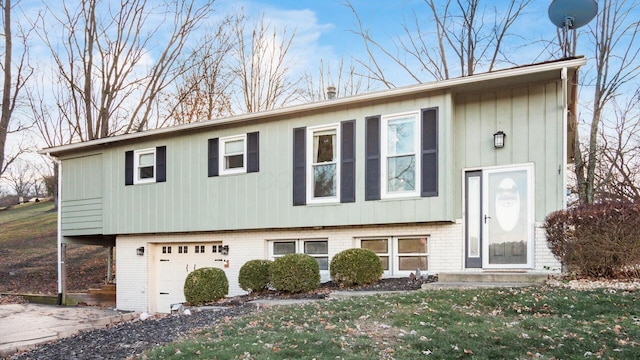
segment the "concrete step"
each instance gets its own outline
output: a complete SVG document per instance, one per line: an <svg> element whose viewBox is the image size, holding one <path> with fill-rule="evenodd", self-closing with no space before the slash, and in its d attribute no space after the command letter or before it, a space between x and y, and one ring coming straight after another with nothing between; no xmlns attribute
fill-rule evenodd
<svg viewBox="0 0 640 360"><path fill-rule="evenodd" d="M548 274L542 273L520 272L493 272L488 271L484 272L456 272L438 273L438 282L443 283L459 283L470 282L481 283L485 282L494 283L533 284L540 284L545 282L548 277Z"/></svg>

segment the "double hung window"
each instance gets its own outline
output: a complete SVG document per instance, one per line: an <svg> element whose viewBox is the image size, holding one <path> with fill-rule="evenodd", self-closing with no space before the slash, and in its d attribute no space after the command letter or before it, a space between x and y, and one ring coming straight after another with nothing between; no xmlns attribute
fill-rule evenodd
<svg viewBox="0 0 640 360"><path fill-rule="evenodd" d="M243 173L246 172L246 135L242 135L224 138L220 138L220 147L222 155L220 158L220 164L221 174Z"/></svg>
<svg viewBox="0 0 640 360"><path fill-rule="evenodd" d="M155 182L155 169L156 165L155 162L156 154L155 147L151 149L137 150L134 153L134 170L135 168L134 184L139 184L146 183Z"/></svg>
<svg viewBox="0 0 640 360"><path fill-rule="evenodd" d="M309 181L307 193L309 197L307 202L339 201L339 189L338 185L340 180L339 169L339 156L340 148L337 140L339 135L339 129L337 124L328 127L310 128L307 133L308 139L307 158L310 159L307 171Z"/></svg>
<svg viewBox="0 0 640 360"><path fill-rule="evenodd" d="M418 156L419 140L418 113L416 112L382 118L383 159L382 164L382 197L415 196L419 195L420 172L416 170L420 168L420 157Z"/></svg>
<svg viewBox="0 0 640 360"><path fill-rule="evenodd" d="M166 157L167 153L166 146L158 146L160 147L126 151L125 154L125 185L131 185L166 182Z"/></svg>

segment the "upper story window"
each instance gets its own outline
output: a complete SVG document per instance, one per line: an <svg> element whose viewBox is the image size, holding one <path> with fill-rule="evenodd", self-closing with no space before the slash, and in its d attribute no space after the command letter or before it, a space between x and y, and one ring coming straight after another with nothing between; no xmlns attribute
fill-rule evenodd
<svg viewBox="0 0 640 360"><path fill-rule="evenodd" d="M293 129L293 206L304 205L310 203L346 203L355 202L355 140L355 120L348 120L335 124L312 127L301 127Z"/></svg>
<svg viewBox="0 0 640 360"><path fill-rule="evenodd" d="M125 152L125 185L143 184L161 182L166 182L166 146L159 146L161 147L151 148Z"/></svg>
<svg viewBox="0 0 640 360"><path fill-rule="evenodd" d="M137 150L134 153L134 170L135 168L134 184L139 184L146 183L155 182L155 160L156 154L155 147L151 149Z"/></svg>
<svg viewBox="0 0 640 360"><path fill-rule="evenodd" d="M225 174L242 173L246 172L246 135L242 135L224 138L220 138L220 151L222 155L220 158L220 166L221 174Z"/></svg>
<svg viewBox="0 0 640 360"><path fill-rule="evenodd" d="M386 116L374 115L365 118L365 201L379 200L383 198L424 197L438 196L438 107L431 107L412 112Z"/></svg>
<svg viewBox="0 0 640 360"><path fill-rule="evenodd" d="M216 177L220 175L225 175L243 173L259 172L259 132L253 132L245 134L221 138L213 138L208 140L208 177Z"/></svg>
<svg viewBox="0 0 640 360"><path fill-rule="evenodd" d="M382 137L383 141L382 154L383 159L382 164L382 197L413 196L418 195L418 185L420 182L420 173L416 170L420 168L419 163L420 159L418 155L419 144L418 133L418 112L410 113L387 117L382 117Z"/></svg>
<svg viewBox="0 0 640 360"><path fill-rule="evenodd" d="M337 140L339 135L339 128L337 124L334 125L314 128L309 128L307 134L307 158L310 159L307 171L308 185L308 202L324 202L329 201L334 202L339 200L339 189L338 185L340 180L339 165L338 159L339 159L340 148Z"/></svg>

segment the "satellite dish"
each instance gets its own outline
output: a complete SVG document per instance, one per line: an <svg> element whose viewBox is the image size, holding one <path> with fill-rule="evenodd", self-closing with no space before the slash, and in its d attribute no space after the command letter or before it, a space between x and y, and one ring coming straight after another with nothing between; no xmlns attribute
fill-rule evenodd
<svg viewBox="0 0 640 360"><path fill-rule="evenodd" d="M589 23L596 15L598 10L598 6L596 0L553 0L548 9L548 14L550 19L553 24L560 28L575 29L583 26Z"/></svg>

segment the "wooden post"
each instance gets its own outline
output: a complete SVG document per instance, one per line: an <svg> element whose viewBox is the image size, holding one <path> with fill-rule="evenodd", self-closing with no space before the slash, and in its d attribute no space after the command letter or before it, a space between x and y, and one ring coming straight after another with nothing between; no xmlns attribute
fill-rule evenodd
<svg viewBox="0 0 640 360"><path fill-rule="evenodd" d="M112 283L113 279L112 269L113 257L113 246L109 246L108 249L108 255L107 282L106 280L107 284L108 284Z"/></svg>

